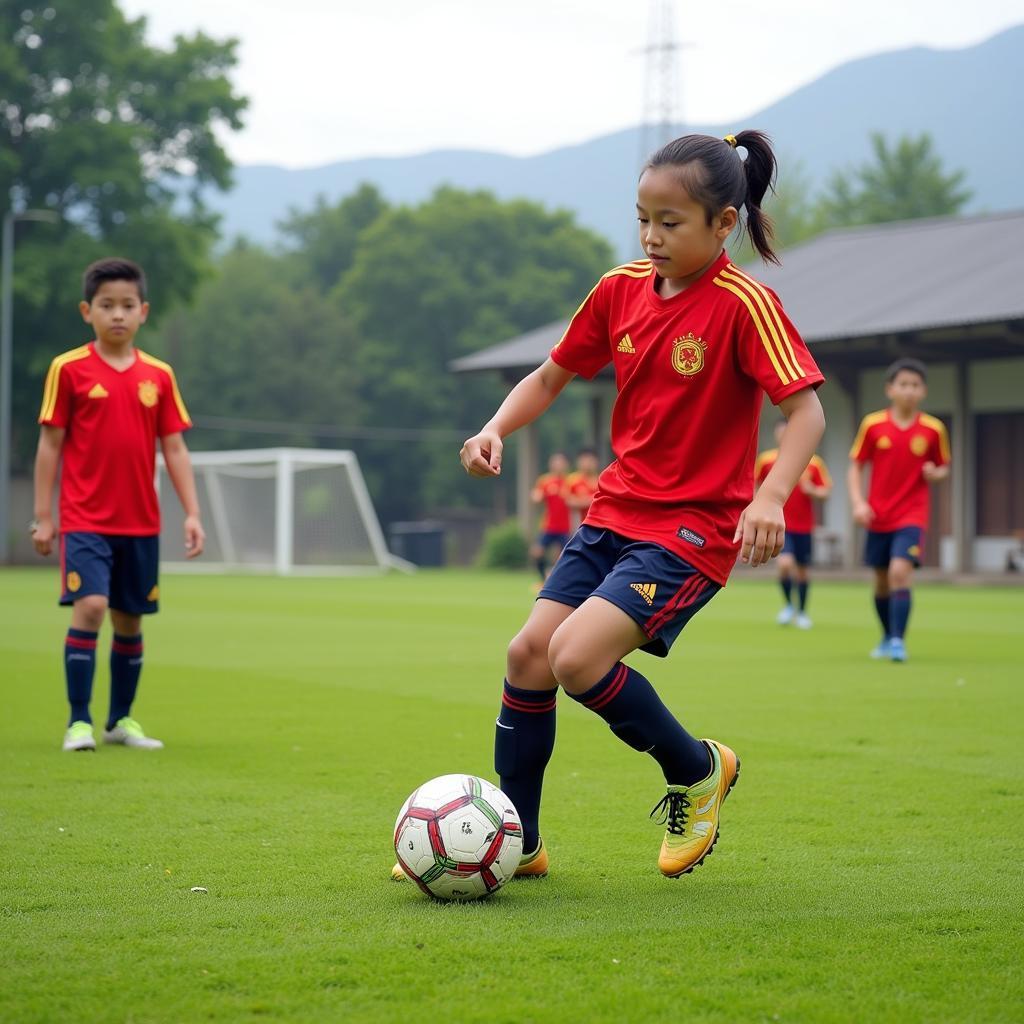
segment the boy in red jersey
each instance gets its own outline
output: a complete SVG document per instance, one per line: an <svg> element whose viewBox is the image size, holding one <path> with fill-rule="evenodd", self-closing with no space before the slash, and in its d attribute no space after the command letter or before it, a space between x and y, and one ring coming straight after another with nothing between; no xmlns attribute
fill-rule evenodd
<svg viewBox="0 0 1024 1024"><path fill-rule="evenodd" d="M529 553L538 571L541 583L546 580L548 572L546 559L549 549L555 549L554 562L558 559L569 538L570 528L569 508L566 498L566 479L570 463L564 453L556 452L549 457L548 472L538 478L531 493L531 502L544 505L539 533Z"/></svg>
<svg viewBox="0 0 1024 1024"><path fill-rule="evenodd" d="M181 433L192 425L170 366L134 348L135 335L148 316L145 275L138 264L110 257L91 264L85 272L80 313L95 331L95 341L54 358L47 375L39 419L41 430L35 465L35 517L31 529L37 553L49 556L58 537L52 511L54 485L61 468L59 531L62 590L60 604L73 606L64 652L67 695L71 710L63 745L65 751L95 750L90 705L98 633L108 609L114 630L110 657L111 696L104 741L142 749L160 749L162 742L146 735L131 715L142 665L141 615L155 613L158 607L159 507L154 485L156 438L160 441L168 472L185 512L185 549L189 559L200 555L205 541L189 455Z"/></svg>
<svg viewBox="0 0 1024 1024"><path fill-rule="evenodd" d="M872 658L906 662L905 633L911 610L911 580L914 567L919 567L929 515L929 484L947 479L950 469L950 447L943 422L918 410L927 393L925 365L914 359L900 359L887 369L885 392L890 408L864 417L850 453L851 460L847 479L854 520L868 530L864 562L875 570L874 602L883 632L881 643L871 652ZM870 491L865 499L863 476L866 465L871 464Z"/></svg>
<svg viewBox="0 0 1024 1024"><path fill-rule="evenodd" d="M579 450L576 462L576 470L567 477L567 500L573 515L572 528L577 528L584 519L598 489L599 465L597 452L589 448Z"/></svg>
<svg viewBox="0 0 1024 1024"><path fill-rule="evenodd" d="M525 625L508 647L506 677L495 739L495 767L523 822L525 854L517 874L544 875L549 860L538 829L543 774L553 748L557 688L604 719L616 737L659 763L668 790L652 812L666 827L657 865L668 878L688 873L709 855L718 836L720 805L738 777L739 760L726 744L692 737L668 710L646 678L620 660L637 648L664 657L685 624L725 583L737 557L756 566L779 554L784 540L783 506L814 452L825 426L815 388L824 379L774 294L730 262L723 247L744 209L749 236L764 258L772 259L770 227L758 206L774 176L775 160L767 136L752 130L724 140L691 134L654 153L640 177L636 206L645 258L608 271L585 299L547 360L514 388L488 423L462 446L461 461L471 476L495 477L501 470L504 437L541 415L576 374L591 378L611 363L619 390L610 422L615 460L602 474L586 519L557 562ZM753 472L763 392L779 406L789 423L776 464L754 496Z"/></svg>
<svg viewBox="0 0 1024 1024"><path fill-rule="evenodd" d="M809 588L809 569L813 558L814 500L823 501L831 491L832 483L825 463L818 455L814 455L784 507L786 530L784 545L778 559L779 580L785 603L776 620L781 626L795 622L797 628L807 630L813 625L806 611ZM755 484L759 486L767 477L778 456L779 448L760 453L755 464ZM774 431L777 444L781 443L786 424L783 419L777 423ZM793 576L796 580L797 604L793 605Z"/></svg>

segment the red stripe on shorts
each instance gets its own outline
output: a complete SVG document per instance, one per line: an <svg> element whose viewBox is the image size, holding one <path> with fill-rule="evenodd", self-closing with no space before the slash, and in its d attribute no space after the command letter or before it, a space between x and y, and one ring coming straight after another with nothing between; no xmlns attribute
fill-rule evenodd
<svg viewBox="0 0 1024 1024"><path fill-rule="evenodd" d="M642 627L647 636L652 636L663 626L674 617L679 610L695 602L706 589L708 581L702 575L696 574L685 582L660 611L655 613Z"/></svg>

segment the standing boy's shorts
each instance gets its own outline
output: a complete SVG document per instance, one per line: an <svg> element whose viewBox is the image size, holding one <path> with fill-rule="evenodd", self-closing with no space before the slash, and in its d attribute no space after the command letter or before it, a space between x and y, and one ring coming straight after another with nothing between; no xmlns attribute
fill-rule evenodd
<svg viewBox="0 0 1024 1024"><path fill-rule="evenodd" d="M813 553L812 534L808 533L786 531L783 547L780 554L788 554L792 556L796 564L800 566L809 566L812 562Z"/></svg>
<svg viewBox="0 0 1024 1024"><path fill-rule="evenodd" d="M111 609L133 615L152 614L158 610L158 581L159 539L158 535L146 536L112 535L87 532L69 532L61 535L61 605L68 605L85 596L100 595L107 597Z"/></svg>
<svg viewBox="0 0 1024 1024"><path fill-rule="evenodd" d="M537 540L538 547L545 548L555 545L563 549L567 545L570 535L567 533L546 531L539 534Z"/></svg>
<svg viewBox="0 0 1024 1024"><path fill-rule="evenodd" d="M899 558L909 560L916 567L920 567L924 546L924 529L916 526L905 526L893 531L868 531L865 549L865 565L880 569L888 566L892 559Z"/></svg>
<svg viewBox="0 0 1024 1024"><path fill-rule="evenodd" d="M683 559L657 543L633 540L610 530L583 525L576 531L538 596L577 608L592 596L598 596L617 606L638 624L650 640L639 649L664 658L684 626L722 587Z"/></svg>

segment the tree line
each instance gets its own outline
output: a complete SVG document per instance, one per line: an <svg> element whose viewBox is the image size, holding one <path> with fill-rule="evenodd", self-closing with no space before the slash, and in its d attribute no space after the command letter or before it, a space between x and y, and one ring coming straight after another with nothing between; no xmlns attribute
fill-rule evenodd
<svg viewBox="0 0 1024 1024"><path fill-rule="evenodd" d="M451 360L570 314L614 258L607 241L577 224L572 214L524 200L502 201L487 193L443 188L416 205L393 205L370 183L336 202L320 198L308 210L293 209L280 225L281 244L269 249L238 240L221 249L216 218L202 202L204 188L230 188L231 166L219 138L242 125L246 103L229 81L236 62L236 41L179 35L168 49L147 44L145 18L127 19L113 0L34 8L0 0L0 191L14 210L46 208L60 215L59 223L18 225L15 285L15 465L24 473L30 466L40 385L52 355L87 339L76 309L81 271L93 258L117 252L137 259L148 271L153 314L138 344L171 360L198 427L189 440L193 447L255 447L273 444L312 444L356 449L383 521L415 517L434 507L501 501L502 489L471 487L455 459L461 434L480 425L508 387L489 375L458 377L447 369ZM768 205L784 249L829 227L959 212L969 197L961 174L945 172L927 136L889 141L875 136L871 161L836 174L821 195L812 197L799 171L787 170L780 192ZM544 420L546 446L572 446L584 438L585 409L572 388L560 402L564 414Z"/></svg>

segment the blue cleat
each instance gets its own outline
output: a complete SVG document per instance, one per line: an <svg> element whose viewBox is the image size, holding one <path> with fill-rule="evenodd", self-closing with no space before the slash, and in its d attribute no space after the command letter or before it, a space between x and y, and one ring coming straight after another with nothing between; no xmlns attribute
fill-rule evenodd
<svg viewBox="0 0 1024 1024"><path fill-rule="evenodd" d="M908 656L903 638L894 638L889 639L889 650L888 655L891 661L896 662L906 662Z"/></svg>
<svg viewBox="0 0 1024 1024"><path fill-rule="evenodd" d="M891 658L890 637L885 637L870 653L870 657L875 660L885 660Z"/></svg>

